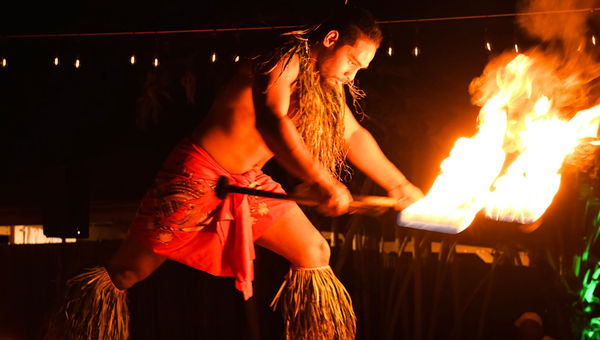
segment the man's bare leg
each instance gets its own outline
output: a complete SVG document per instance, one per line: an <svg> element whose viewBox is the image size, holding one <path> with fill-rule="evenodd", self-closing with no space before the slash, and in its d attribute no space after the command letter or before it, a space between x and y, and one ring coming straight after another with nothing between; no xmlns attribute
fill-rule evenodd
<svg viewBox="0 0 600 340"><path fill-rule="evenodd" d="M267 229L259 239L255 243L276 253L287 259L295 267L308 268L321 267L329 264L330 256L330 247L319 231L314 227L298 206L294 207Z"/></svg>
<svg viewBox="0 0 600 340"><path fill-rule="evenodd" d="M106 267L102 266L89 269L67 281L65 300L52 317L45 335L44 340L73 339L101 339L124 340L129 339L129 315L127 303L127 294L125 290L148 276L166 260L164 256L155 254L141 243L137 238L128 235Z"/></svg>
<svg viewBox="0 0 600 340"><path fill-rule="evenodd" d="M165 256L154 253L149 249L136 237L128 235L117 251L110 260L107 266L107 270L114 285L121 290L128 289L136 283L143 280L153 272L166 260Z"/></svg>
<svg viewBox="0 0 600 340"><path fill-rule="evenodd" d="M282 312L285 325L286 339L303 340L313 340L354 339L356 328L356 322L350 297L346 290L336 277L329 266L330 248L326 241L303 213L296 205L266 231L255 243L275 252L289 260L293 266L273 302L273 306L278 304Z"/></svg>

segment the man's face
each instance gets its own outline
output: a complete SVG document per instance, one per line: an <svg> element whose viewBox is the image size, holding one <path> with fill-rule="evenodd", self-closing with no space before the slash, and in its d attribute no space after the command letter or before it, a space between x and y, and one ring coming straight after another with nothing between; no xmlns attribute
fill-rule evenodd
<svg viewBox="0 0 600 340"><path fill-rule="evenodd" d="M366 38L360 38L352 45L347 45L338 46L342 43L337 40L337 35L335 35L333 41L325 39L324 44L325 50L323 54L319 56L318 67L321 77L331 84L336 85L349 82L353 80L358 70L366 68L374 57L378 46L372 41Z"/></svg>

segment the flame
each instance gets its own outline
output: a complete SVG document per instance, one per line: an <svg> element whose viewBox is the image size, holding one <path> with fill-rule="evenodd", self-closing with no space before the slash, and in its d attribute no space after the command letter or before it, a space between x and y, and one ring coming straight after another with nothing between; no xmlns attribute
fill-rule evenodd
<svg viewBox="0 0 600 340"><path fill-rule="evenodd" d="M551 99L542 92L548 81L548 70L532 57L521 53L504 65L500 66L493 74L494 86L487 85L486 89L494 88L480 111L478 132L472 138L459 138L447 159L441 163L441 172L424 198L405 209L399 217L399 224L424 229L458 233L469 226L479 211L483 210L487 218L522 223L533 223L541 217L552 201L560 185L563 161L583 141L596 138L600 119L600 105L579 112L569 120L560 117L565 115L558 110Z"/></svg>

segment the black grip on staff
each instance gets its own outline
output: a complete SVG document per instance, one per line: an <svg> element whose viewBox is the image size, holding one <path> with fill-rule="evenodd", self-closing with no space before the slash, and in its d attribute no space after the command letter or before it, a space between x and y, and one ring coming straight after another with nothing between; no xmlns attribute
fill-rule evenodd
<svg viewBox="0 0 600 340"><path fill-rule="evenodd" d="M296 201L297 202L304 205L318 205L318 202L315 200L308 199L304 197L299 197L292 195L280 193L276 193L268 191L244 187L230 185L227 177L221 176L218 180L215 190L216 196L220 199L225 199L229 193L235 193L251 195L263 197Z"/></svg>

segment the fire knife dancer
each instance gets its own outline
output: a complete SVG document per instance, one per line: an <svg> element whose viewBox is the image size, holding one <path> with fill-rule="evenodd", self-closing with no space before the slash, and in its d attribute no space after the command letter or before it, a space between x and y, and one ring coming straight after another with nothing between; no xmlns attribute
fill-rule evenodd
<svg viewBox="0 0 600 340"><path fill-rule="evenodd" d="M329 267L330 249L327 242L294 202L237 194L229 195L222 201L215 196L214 189L219 176L226 176L232 184L283 193L282 187L260 170L272 156L288 171L309 185L322 203L318 211L333 216L345 213L353 197L339 180L346 156L358 168L387 190L389 195L398 199L399 208L405 207L423 196L385 156L370 133L356 121L344 98L344 84L356 95L353 80L358 70L368 68L382 39L381 31L369 11L348 6L341 10L315 28L287 33L288 42L272 53L241 64L239 70L218 95L206 117L190 136L182 140L169 155L155 181L143 199L128 236L106 267L100 267L71 279L68 284L69 301L62 314L67 316L68 339L126 339L128 335L126 290L147 277L168 258L217 276L231 276L247 301L252 295L254 244L267 248L290 260L291 268L274 301L282 309L287 339L354 339L356 324L350 296Z"/></svg>

